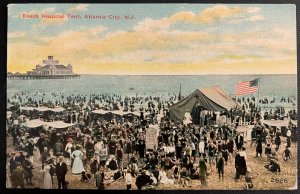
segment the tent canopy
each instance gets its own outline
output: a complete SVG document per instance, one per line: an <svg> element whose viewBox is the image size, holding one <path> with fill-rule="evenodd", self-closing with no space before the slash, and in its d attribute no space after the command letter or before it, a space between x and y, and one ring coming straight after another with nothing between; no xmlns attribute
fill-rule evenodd
<svg viewBox="0 0 300 194"><path fill-rule="evenodd" d="M33 120L29 120L25 122L25 126L29 128L35 128L45 125L47 125L51 127L59 129L60 128L65 128L76 125L72 123L66 123L62 121L45 122L39 119L35 119Z"/></svg>
<svg viewBox="0 0 300 194"><path fill-rule="evenodd" d="M283 119L285 120L262 120L263 123L270 126L279 127L288 127L290 122L294 125L298 126L297 125L297 121L293 120Z"/></svg>
<svg viewBox="0 0 300 194"><path fill-rule="evenodd" d="M170 115L171 119L176 120L182 120L184 116L184 114L187 109L191 112L196 105L210 111L220 111L229 110L237 106L236 102L220 87L218 86L211 86L213 87L208 87L200 89L196 89L193 93L188 96L170 107Z"/></svg>
<svg viewBox="0 0 300 194"><path fill-rule="evenodd" d="M29 128L36 128L44 125L44 122L39 119L35 119L33 120L29 120L25 122L25 126Z"/></svg>
<svg viewBox="0 0 300 194"><path fill-rule="evenodd" d="M107 110L100 109L92 111L93 113L98 114L102 114L102 115L110 113L122 116L124 115L128 115L131 114L137 116L141 115L140 114L140 113L136 111L134 112L125 112L121 110L115 110L111 111Z"/></svg>
<svg viewBox="0 0 300 194"><path fill-rule="evenodd" d="M44 122L45 124L51 127L58 129L63 128L67 128L71 126L75 126L74 125L73 123L66 123L62 121L54 121L52 122Z"/></svg>
<svg viewBox="0 0 300 194"><path fill-rule="evenodd" d="M57 112L63 112L65 109L62 107L49 108L47 107L30 107L24 106L26 107L20 107L21 112L22 110L31 111L36 110L42 112L48 111Z"/></svg>

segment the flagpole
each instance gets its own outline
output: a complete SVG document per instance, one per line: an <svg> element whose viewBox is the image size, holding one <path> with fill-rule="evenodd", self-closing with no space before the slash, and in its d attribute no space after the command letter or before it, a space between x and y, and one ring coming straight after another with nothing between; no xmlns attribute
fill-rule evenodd
<svg viewBox="0 0 300 194"><path fill-rule="evenodd" d="M257 99L258 97L257 102L257 109L259 104L260 88L260 77L258 77L258 90L257 94L258 92L258 96Z"/></svg>

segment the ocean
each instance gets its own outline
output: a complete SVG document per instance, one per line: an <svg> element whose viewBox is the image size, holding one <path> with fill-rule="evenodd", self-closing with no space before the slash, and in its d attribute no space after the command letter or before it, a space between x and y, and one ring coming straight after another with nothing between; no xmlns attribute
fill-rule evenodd
<svg viewBox="0 0 300 194"><path fill-rule="evenodd" d="M259 77L259 94L260 98L266 97L271 98L275 97L276 101L278 101L283 97L289 97L293 100L297 98L297 75L178 75L106 75L81 75L80 79L56 79L34 80L15 80L7 79L7 97L9 98L20 92L27 92L30 94L37 92L45 92L46 96L44 99L51 98L48 94L55 93L63 93L65 96L82 94L80 95L103 94L117 94L123 96L149 96L149 95L162 97L167 99L171 95L178 95L180 90L180 83L181 85L181 94L184 96L188 95L196 89L211 86L218 85L223 88L226 92L232 96L235 96L235 87L238 81L248 81ZM258 96L257 93L248 96Z"/></svg>

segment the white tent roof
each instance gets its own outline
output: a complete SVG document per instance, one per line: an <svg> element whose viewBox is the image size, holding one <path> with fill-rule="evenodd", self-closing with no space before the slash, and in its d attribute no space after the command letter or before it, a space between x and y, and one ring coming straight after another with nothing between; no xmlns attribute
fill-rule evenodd
<svg viewBox="0 0 300 194"><path fill-rule="evenodd" d="M39 119L35 119L33 120L29 120L25 122L25 126L29 128L36 128L41 126L44 125L44 122Z"/></svg>
<svg viewBox="0 0 300 194"><path fill-rule="evenodd" d="M75 126L74 125L73 123L66 123L62 121L54 121L52 122L44 122L45 124L54 128L66 128L71 126Z"/></svg>
<svg viewBox="0 0 300 194"><path fill-rule="evenodd" d="M123 116L124 115L129 114L133 114L137 116L140 116L140 113L136 111L132 112L125 112L121 110L115 110L111 111L100 109L92 111L93 113L98 114L104 114L111 113Z"/></svg>
<svg viewBox="0 0 300 194"><path fill-rule="evenodd" d="M269 126L282 127L287 127L289 126L289 122L291 122L287 119L283 119L285 120L262 120L263 123L269 125ZM291 120L292 124L297 125L297 121Z"/></svg>
<svg viewBox="0 0 300 194"><path fill-rule="evenodd" d="M24 106L26 107L20 107L21 112L22 110L26 110L29 111L36 110L42 112L46 111L61 112L65 110L63 107L47 108L49 107L28 107Z"/></svg>
<svg viewBox="0 0 300 194"><path fill-rule="evenodd" d="M45 125L47 125L54 128L68 128L66 127L74 126L74 124L70 123L66 123L62 121L45 122L40 120L41 119L35 119L33 120L29 120L25 122L25 126L29 128L34 128L39 127Z"/></svg>

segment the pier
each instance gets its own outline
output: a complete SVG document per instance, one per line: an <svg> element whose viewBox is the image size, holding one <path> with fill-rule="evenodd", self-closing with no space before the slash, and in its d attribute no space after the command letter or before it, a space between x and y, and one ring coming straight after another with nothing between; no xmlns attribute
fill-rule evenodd
<svg viewBox="0 0 300 194"><path fill-rule="evenodd" d="M24 80L41 79L72 79L76 78L79 79L80 77L81 76L77 74L69 75L32 75L22 74L18 74L16 75L7 75L7 79L13 79Z"/></svg>

